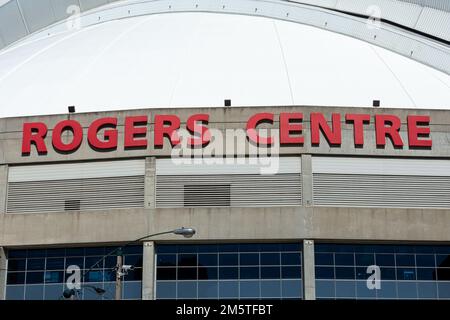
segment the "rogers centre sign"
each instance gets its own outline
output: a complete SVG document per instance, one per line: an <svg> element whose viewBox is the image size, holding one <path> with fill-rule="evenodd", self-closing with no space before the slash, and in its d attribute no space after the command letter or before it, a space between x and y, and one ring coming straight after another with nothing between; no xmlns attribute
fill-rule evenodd
<svg viewBox="0 0 450 320"><path fill-rule="evenodd" d="M305 142L303 121L309 120L310 141L312 146L320 146L322 134L330 146L338 147L342 145L342 121L352 126L354 146L364 147L364 131L366 126L372 123L375 125L375 138L377 147L385 148L388 138L395 148L401 148L407 143L410 148L431 148L432 142L430 135L430 117L426 115L407 115L407 141L403 140L400 134L401 126L401 120L398 116L385 114L371 116L367 114L340 114L334 112L329 120L321 113L310 113L307 120L303 113L282 113L278 116L272 113L259 113L250 117L247 122L246 129L248 141L259 145L270 146L275 143L274 136L260 135L258 128L264 123L272 126L275 122L279 121L279 145L297 145L302 146ZM56 124L52 131L52 139L46 138L50 128L43 122L23 123L22 155L31 155L32 145L39 154L47 154L48 149L51 145L55 151L63 153L73 153L84 143L88 143L94 151L110 151L118 148L118 119L114 117L95 119L89 126L86 137L82 126L77 120L63 120ZM155 148L162 148L166 137L173 147L180 143L179 131L181 126L180 118L175 115L156 115L152 123L147 115L126 117L123 124L124 128L123 143L125 149L147 148L150 142ZM208 114L194 114L187 119L186 128L192 136L188 139L188 146L195 147L205 146L212 140L208 125L210 118ZM151 143L147 136L149 124L153 125L154 139ZM70 141L64 140L63 135L68 131L72 132Z"/></svg>

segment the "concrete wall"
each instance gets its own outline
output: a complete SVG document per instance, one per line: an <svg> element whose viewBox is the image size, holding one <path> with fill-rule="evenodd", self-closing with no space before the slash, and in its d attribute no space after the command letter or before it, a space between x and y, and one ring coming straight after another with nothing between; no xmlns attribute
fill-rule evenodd
<svg viewBox="0 0 450 320"><path fill-rule="evenodd" d="M8 167L5 165L0 165L0 215L4 214L6 211L6 207L7 189L7 185Z"/></svg>
<svg viewBox="0 0 450 320"><path fill-rule="evenodd" d="M6 255L4 250L1 246L0 249L0 300L4 300L6 297L6 292L7 274L7 262Z"/></svg>

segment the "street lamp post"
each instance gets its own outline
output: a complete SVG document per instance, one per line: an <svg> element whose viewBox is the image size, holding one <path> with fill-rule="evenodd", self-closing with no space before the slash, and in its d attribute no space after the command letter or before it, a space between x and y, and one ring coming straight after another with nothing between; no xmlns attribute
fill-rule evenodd
<svg viewBox="0 0 450 320"><path fill-rule="evenodd" d="M182 227L182 228L177 229L148 235L135 240L129 242L113 250L104 256L94 264L82 275L81 280L83 282L86 275L98 264L107 258L115 254L117 255L116 277L116 281L115 300L121 300L122 282L122 278L125 274L123 271L123 264L122 249L132 244L140 242L148 238L157 236L161 235L170 234L180 235L186 238L190 238L194 236L196 232L195 229ZM64 298L68 299L75 295L75 290L71 289L66 289L63 294ZM99 294L105 293L104 289L98 288L93 289Z"/></svg>

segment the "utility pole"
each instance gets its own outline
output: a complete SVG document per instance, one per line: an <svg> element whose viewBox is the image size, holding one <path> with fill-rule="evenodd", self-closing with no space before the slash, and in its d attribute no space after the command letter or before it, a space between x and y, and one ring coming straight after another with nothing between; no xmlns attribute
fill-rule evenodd
<svg viewBox="0 0 450 320"><path fill-rule="evenodd" d="M117 254L117 258L116 275L115 294L115 300L121 300L122 294L122 279L123 259L122 252L120 249Z"/></svg>

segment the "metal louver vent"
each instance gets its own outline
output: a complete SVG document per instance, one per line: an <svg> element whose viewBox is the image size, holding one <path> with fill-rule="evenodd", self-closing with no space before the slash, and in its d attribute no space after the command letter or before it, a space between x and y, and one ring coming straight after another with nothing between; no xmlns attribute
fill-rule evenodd
<svg viewBox="0 0 450 320"><path fill-rule="evenodd" d="M7 213L22 213L55 212L125 208L135 208L144 206L144 161L134 161L97 162L89 163L12 167L9 175L8 192Z"/></svg>
<svg viewBox="0 0 450 320"><path fill-rule="evenodd" d="M217 164L209 166L205 164L184 165L171 163L170 160L157 160L156 206L160 208L193 207L256 207L279 206L301 206L302 187L301 178L300 158L280 158L278 173L270 174L258 173L257 165L239 164Z"/></svg>

